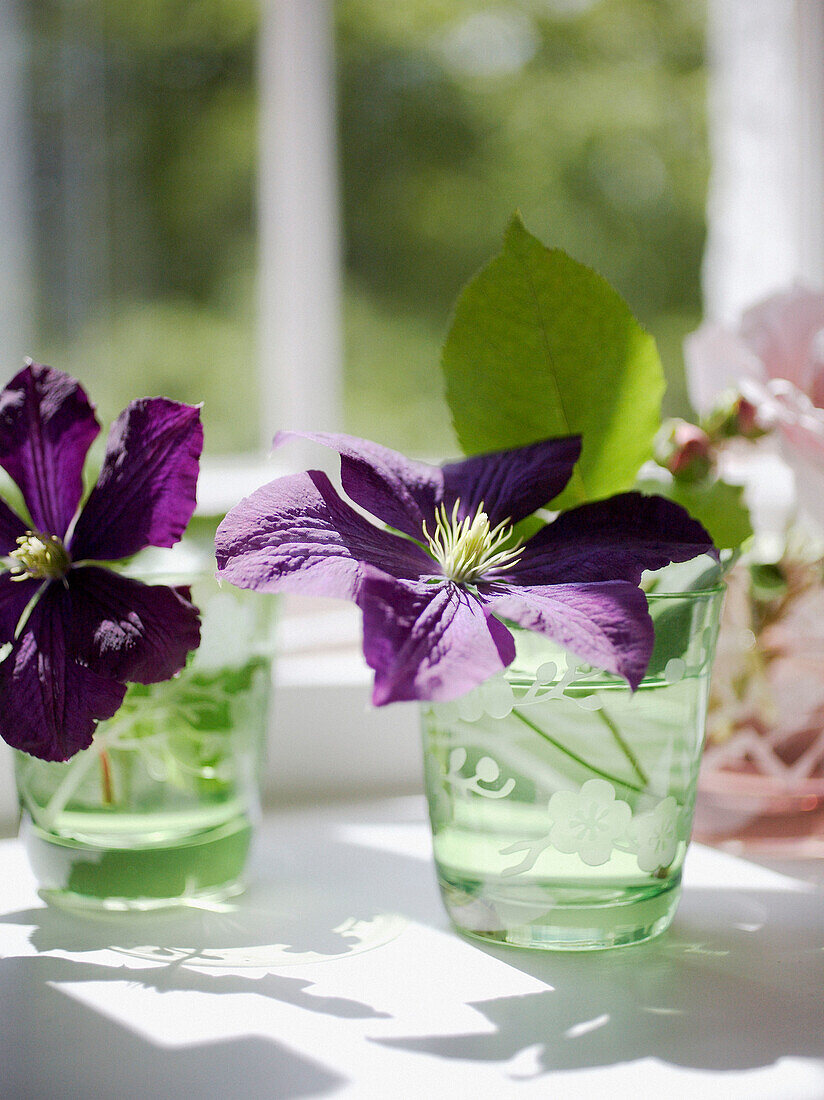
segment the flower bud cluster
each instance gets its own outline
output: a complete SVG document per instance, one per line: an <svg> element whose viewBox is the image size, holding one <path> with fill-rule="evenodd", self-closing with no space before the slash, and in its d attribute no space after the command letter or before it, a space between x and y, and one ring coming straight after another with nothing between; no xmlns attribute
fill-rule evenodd
<svg viewBox="0 0 824 1100"><path fill-rule="evenodd" d="M766 422L762 413L754 404L741 394L731 390L727 390L721 394L706 417L702 418L701 423L710 438L715 441L739 438L753 441L769 433L773 425Z"/></svg>
<svg viewBox="0 0 824 1100"><path fill-rule="evenodd" d="M703 481L710 476L716 466L717 452L720 445L733 439L756 440L767 434L773 426L765 422L760 410L742 394L730 390L721 394L709 413L695 425L678 417L665 420L654 441L654 456L657 463L669 471L676 480L692 484Z"/></svg>

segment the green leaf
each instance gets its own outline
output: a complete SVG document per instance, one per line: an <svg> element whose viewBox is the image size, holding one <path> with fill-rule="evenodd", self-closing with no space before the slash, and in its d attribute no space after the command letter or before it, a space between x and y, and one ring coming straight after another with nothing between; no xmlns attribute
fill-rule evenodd
<svg viewBox="0 0 824 1100"><path fill-rule="evenodd" d="M749 512L743 498L744 488L718 479L711 482L689 485L677 481L665 482L651 480L638 482L637 489L648 494L665 496L681 505L706 528L718 549L738 549L744 541L753 535Z"/></svg>
<svg viewBox="0 0 824 1100"><path fill-rule="evenodd" d="M694 607L686 600L666 601L651 605L650 610L654 625L655 635L654 647L646 673L647 677L660 676L664 671L669 661L674 658L682 658L687 651L694 624Z"/></svg>
<svg viewBox="0 0 824 1100"><path fill-rule="evenodd" d="M625 303L603 278L557 249L547 249L527 231L517 214L506 231L503 251L466 286L459 298L442 357L448 400L459 441L467 454L513 447L551 436L582 434L583 452L570 484L552 506L559 509L629 489L642 463L650 456L653 437L660 423L660 406L665 384L654 340L633 317Z"/></svg>
<svg viewBox="0 0 824 1100"><path fill-rule="evenodd" d="M749 568L750 574L751 590L755 599L761 602L768 603L784 598L788 592L789 584L786 576L779 563L752 563Z"/></svg>

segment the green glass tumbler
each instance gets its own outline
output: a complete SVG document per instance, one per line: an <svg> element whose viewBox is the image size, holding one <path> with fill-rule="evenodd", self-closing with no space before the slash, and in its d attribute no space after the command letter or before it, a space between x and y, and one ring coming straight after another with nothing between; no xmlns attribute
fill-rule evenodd
<svg viewBox="0 0 824 1100"><path fill-rule="evenodd" d="M517 656L510 668L457 701L425 706L422 714L426 786L438 879L447 913L460 931L490 941L551 950L595 950L637 943L662 933L671 923L680 895L681 871L690 836L712 665L723 594L722 587L686 593L648 595L648 604L657 635L647 674L634 694L624 680L590 666L542 636L515 628Z"/></svg>
<svg viewBox="0 0 824 1100"><path fill-rule="evenodd" d="M92 746L64 763L45 762L21 752L15 752L15 776L21 811L21 835L43 898L65 906L111 910L137 910L204 902L239 892L259 809L259 775L269 707L274 625L273 600L216 583L212 557L186 543L172 551L148 551L127 572L149 583L187 584L202 616L201 644L178 676L158 684L131 684L116 716L98 725Z"/></svg>

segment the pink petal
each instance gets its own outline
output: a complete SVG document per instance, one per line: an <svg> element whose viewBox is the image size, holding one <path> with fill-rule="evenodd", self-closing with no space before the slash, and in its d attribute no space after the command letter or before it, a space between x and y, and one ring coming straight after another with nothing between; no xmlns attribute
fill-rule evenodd
<svg viewBox="0 0 824 1100"><path fill-rule="evenodd" d="M684 351L689 398L693 407L700 415L709 412L719 395L726 390L739 390L740 379L750 377L761 378L764 370L759 359L739 337L719 325L705 324L684 340Z"/></svg>
<svg viewBox="0 0 824 1100"><path fill-rule="evenodd" d="M808 395L812 387L816 356L813 349L815 338L824 328L824 295L797 285L788 291L777 294L754 306L744 314L740 327L741 337L751 351L763 364L767 377L786 379Z"/></svg>

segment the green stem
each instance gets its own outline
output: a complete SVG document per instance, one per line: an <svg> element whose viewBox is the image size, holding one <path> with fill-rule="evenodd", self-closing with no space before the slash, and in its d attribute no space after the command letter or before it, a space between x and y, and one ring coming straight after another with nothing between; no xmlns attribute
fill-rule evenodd
<svg viewBox="0 0 824 1100"><path fill-rule="evenodd" d="M641 767L635 755L629 745L624 739L617 726L605 710L601 709L595 712L610 731L616 743L622 751L644 787L649 787L649 779Z"/></svg>
<svg viewBox="0 0 824 1100"><path fill-rule="evenodd" d="M45 831L52 831L56 820L82 782L95 760L96 754L92 748L73 758L61 782L42 811L36 810L37 804L36 799L30 798L27 804L35 823Z"/></svg>
<svg viewBox="0 0 824 1100"><path fill-rule="evenodd" d="M109 757L105 748L100 751L99 755L101 770L102 800L104 805L109 806L114 805L114 795L111 766Z"/></svg>
<svg viewBox="0 0 824 1100"><path fill-rule="evenodd" d="M632 783L614 776L598 768L585 760L553 738L519 711L513 708L512 715L520 720L532 730L551 744L559 751L589 771L611 782L641 794L645 793L644 789Z"/></svg>
<svg viewBox="0 0 824 1100"><path fill-rule="evenodd" d="M99 734L90 748L76 755L69 764L65 775L44 808L35 810L37 804L36 799L30 797L26 802L34 822L46 831L52 831L56 820L82 783L99 756L102 773L103 804L113 804L114 795L107 749L118 742L117 734L122 724L113 720L104 742L103 736ZM108 781L105 775L108 770Z"/></svg>

